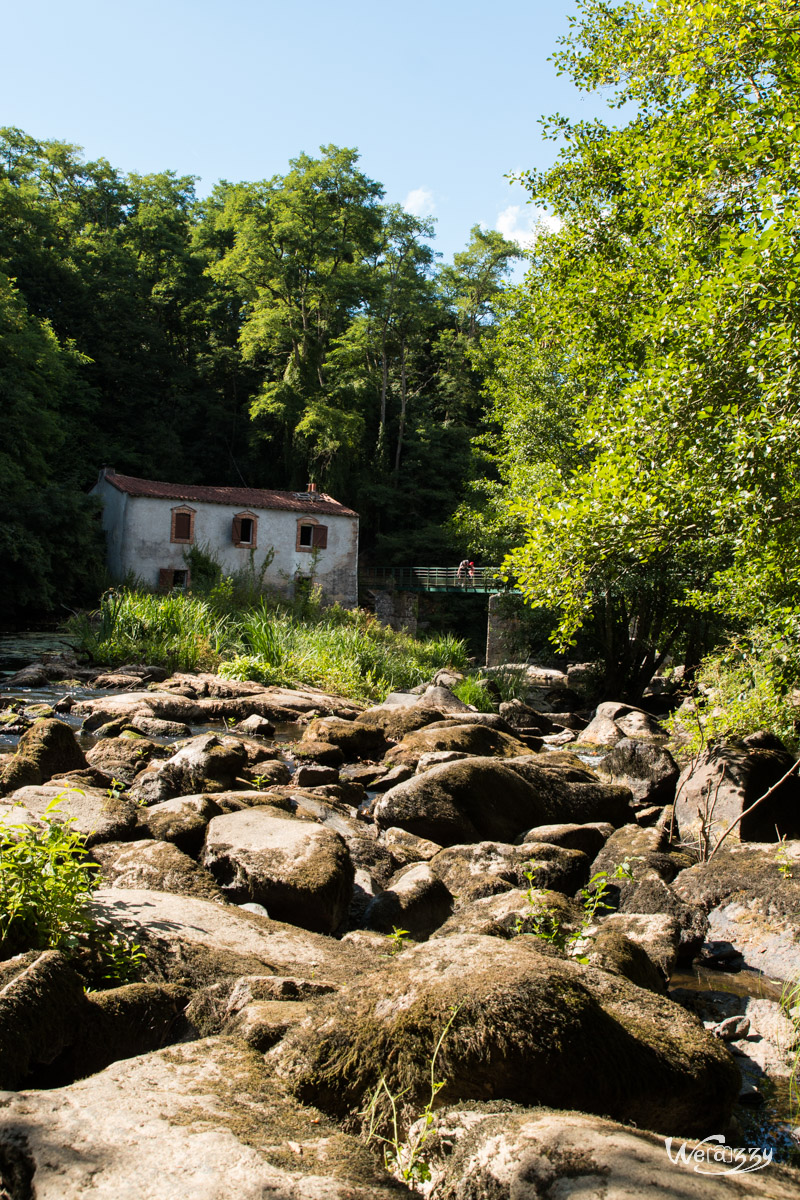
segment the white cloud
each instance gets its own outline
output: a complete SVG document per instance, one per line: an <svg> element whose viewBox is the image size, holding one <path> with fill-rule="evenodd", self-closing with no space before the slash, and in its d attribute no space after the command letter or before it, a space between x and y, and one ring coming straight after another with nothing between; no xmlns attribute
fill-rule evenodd
<svg viewBox="0 0 800 1200"><path fill-rule="evenodd" d="M495 228L507 239L515 242L523 249L532 249L540 232L557 232L563 225L561 219L548 213L540 207L532 205L511 205L498 214Z"/></svg>
<svg viewBox="0 0 800 1200"><path fill-rule="evenodd" d="M418 217L425 217L435 215L436 205L433 194L428 188L420 187L410 191L405 199L403 207L411 214Z"/></svg>

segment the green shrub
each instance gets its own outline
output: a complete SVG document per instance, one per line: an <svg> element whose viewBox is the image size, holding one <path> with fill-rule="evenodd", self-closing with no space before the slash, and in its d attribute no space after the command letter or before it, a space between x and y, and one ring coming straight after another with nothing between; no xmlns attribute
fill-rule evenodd
<svg viewBox="0 0 800 1200"><path fill-rule="evenodd" d="M701 663L696 680L698 693L694 703L694 718L690 725L679 710L667 724L682 747L695 753L705 744L725 738L743 737L758 730L767 730L778 736L790 750L797 751L800 713L793 694L800 677L800 662L798 658L798 633L792 620L788 629L760 626L731 638L722 650L705 658Z"/></svg>
<svg viewBox="0 0 800 1200"><path fill-rule="evenodd" d="M58 798L47 807L42 820L34 823L9 822L0 827L0 960L27 950L59 949L72 959L92 986L105 986L128 981L137 975L144 953L110 927L97 922L90 909L92 891L97 885L98 866L87 859L85 838L73 829L70 822L57 819L59 802Z"/></svg>
<svg viewBox="0 0 800 1200"><path fill-rule="evenodd" d="M474 706L479 712L496 712L496 705L486 686L486 680L471 674L452 687L453 692L462 702Z"/></svg>

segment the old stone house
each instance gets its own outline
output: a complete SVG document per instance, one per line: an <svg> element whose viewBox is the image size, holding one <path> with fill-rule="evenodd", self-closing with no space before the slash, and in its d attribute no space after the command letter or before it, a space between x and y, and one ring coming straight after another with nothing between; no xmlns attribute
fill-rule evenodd
<svg viewBox="0 0 800 1200"><path fill-rule="evenodd" d="M265 573L265 582L285 594L292 594L297 578L312 575L327 599L353 608L357 603L358 514L312 486L305 492L176 484L120 475L110 468L103 468L92 491L103 504L103 525L107 541L107 562L112 578L119 580L132 573L150 587L191 587L191 568L186 555L192 545L211 553L227 575L252 567L257 573L270 549L275 554Z"/></svg>

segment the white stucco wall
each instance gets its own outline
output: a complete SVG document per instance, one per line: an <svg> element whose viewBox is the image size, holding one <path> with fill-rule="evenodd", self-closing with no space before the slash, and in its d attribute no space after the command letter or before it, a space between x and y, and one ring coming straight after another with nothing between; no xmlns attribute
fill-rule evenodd
<svg viewBox="0 0 800 1200"><path fill-rule="evenodd" d="M249 567L251 549L234 545L232 538L233 517L248 510L258 517L254 563L257 573L270 547L276 554L266 573L264 582L289 595L297 572L308 575L312 565L312 553L296 549L298 520L313 518L328 529L327 548L317 550L314 577L328 599L355 608L357 601L358 518L315 511L312 501L307 512L235 507L221 504L130 496L101 479L92 491L103 501L103 525L107 538L109 572L118 580L131 571L148 586L157 587L161 569L186 570L184 554L190 546L170 542L172 511L176 508L194 509L194 546L210 549L226 575Z"/></svg>

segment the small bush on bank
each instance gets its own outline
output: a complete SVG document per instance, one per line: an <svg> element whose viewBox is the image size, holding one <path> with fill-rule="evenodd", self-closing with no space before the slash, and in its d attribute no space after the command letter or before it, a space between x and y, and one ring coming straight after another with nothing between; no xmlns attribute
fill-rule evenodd
<svg viewBox="0 0 800 1200"><path fill-rule="evenodd" d="M481 712L496 712L497 706L486 687L486 680L471 674L452 688L454 695L464 703L471 705Z"/></svg>

